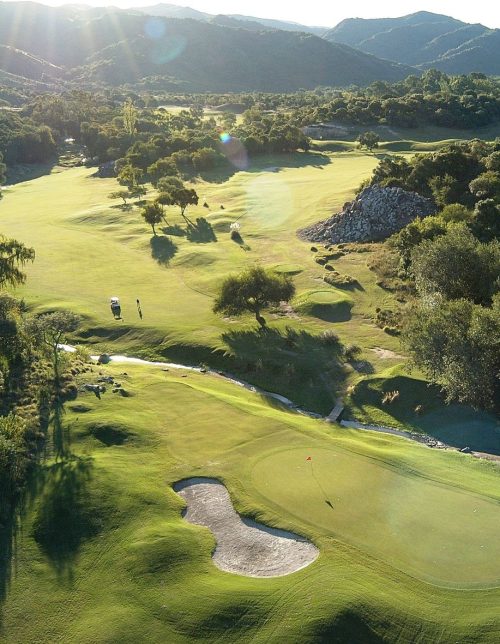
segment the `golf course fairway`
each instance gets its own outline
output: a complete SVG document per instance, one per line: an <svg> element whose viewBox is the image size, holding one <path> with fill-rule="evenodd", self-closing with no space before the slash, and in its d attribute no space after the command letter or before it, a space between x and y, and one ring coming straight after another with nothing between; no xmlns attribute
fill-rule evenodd
<svg viewBox="0 0 500 644"><path fill-rule="evenodd" d="M192 221L205 218L212 237L190 239L178 208L166 209L167 225L155 236L143 221L138 203L123 205L108 196L117 188L116 180L93 178L93 169L77 167L8 187L0 205L1 233L36 249L35 262L26 266L27 280L14 293L25 301L30 314L64 309L82 316L79 331L63 340L90 354L108 353L201 367L200 372L143 364L90 364L74 369L73 398L56 400L48 422L46 447L12 525L5 526L0 559L0 642L7 644L147 644L238 643L266 644L493 643L500 642L500 469L497 464L456 451L435 449L395 436L349 429L288 410L277 400L248 390L216 373L221 371L288 398L308 410L325 417L342 397L354 419L426 432L453 444L456 418L468 418L484 430L481 444L498 454L498 424L494 417L455 405L451 411L420 373L409 374L400 340L375 324L375 310L397 307L395 294L381 287L367 260L378 246L349 249L328 260L340 276L351 276L342 289L328 284L321 250L297 238L297 230L337 211L377 164L376 154L302 152L260 159L247 170L217 181L194 181L201 203L186 210ZM189 478L217 479L226 489L236 514L270 528L289 532L314 545L315 555L306 566L280 577L251 577L219 570L211 559L216 547L213 531L183 519L186 504L174 485ZM260 333L254 316L224 317L213 312L214 296L223 278L259 264L293 277L297 296L288 305L264 311L269 330ZM112 319L108 298L119 297L124 319ZM383 394L397 388L401 395L393 405L382 405ZM231 238L229 226L236 220L241 224L241 243ZM92 387L103 377L107 389L98 397ZM474 450L474 431L460 438ZM71 372L71 356L61 355L61 364ZM157 196L149 184L147 200Z"/></svg>
<svg viewBox="0 0 500 644"><path fill-rule="evenodd" d="M57 450L41 469L31 491L14 545L15 568L3 574L2 641L7 643L68 641L175 642L202 641L254 642L345 641L413 641L417 630L424 641L477 641L497 641L499 630L500 572L497 530L500 519L499 471L497 465L455 452L442 452L396 437L343 429L286 410L218 376L146 366L110 364L79 377L82 383L97 377L98 371L119 381L128 395L84 392L58 412L53 437ZM215 545L211 531L182 519L183 500L172 490L173 483L193 476L212 477L224 482L237 512L272 527L289 530L311 541L320 550L318 559L297 573L274 579L251 578L219 571L210 559Z"/></svg>

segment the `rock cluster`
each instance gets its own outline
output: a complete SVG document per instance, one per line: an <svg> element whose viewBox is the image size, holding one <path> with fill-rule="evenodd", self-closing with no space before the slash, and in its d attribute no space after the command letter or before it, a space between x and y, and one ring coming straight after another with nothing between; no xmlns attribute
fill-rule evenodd
<svg viewBox="0 0 500 644"><path fill-rule="evenodd" d="M381 187L376 184L366 188L351 202L345 204L342 211L328 219L315 224L298 232L302 238L313 242L334 243L363 242L383 240L398 231L418 217L425 217L436 212L436 208L432 201L413 192L409 192L397 187Z"/></svg>

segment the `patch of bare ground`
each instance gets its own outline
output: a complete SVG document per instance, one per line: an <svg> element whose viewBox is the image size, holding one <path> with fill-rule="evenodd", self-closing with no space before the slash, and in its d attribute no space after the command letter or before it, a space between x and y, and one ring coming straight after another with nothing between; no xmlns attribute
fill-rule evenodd
<svg viewBox="0 0 500 644"><path fill-rule="evenodd" d="M380 347L375 347L369 350L376 354L378 358L383 359L405 359L405 357L390 350L385 349Z"/></svg>
<svg viewBox="0 0 500 644"><path fill-rule="evenodd" d="M214 564L223 571L251 577L275 577L287 575L308 566L318 557L319 551L312 543L297 534L263 525L247 518L241 517L234 509L227 489L219 480L211 478L195 477L178 482L172 487L185 500L187 507L183 514L184 518L191 523L207 527L213 534L217 544L212 557Z"/></svg>

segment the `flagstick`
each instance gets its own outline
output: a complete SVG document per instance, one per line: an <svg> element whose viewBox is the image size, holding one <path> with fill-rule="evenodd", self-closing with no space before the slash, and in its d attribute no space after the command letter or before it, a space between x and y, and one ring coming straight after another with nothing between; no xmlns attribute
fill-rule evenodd
<svg viewBox="0 0 500 644"><path fill-rule="evenodd" d="M333 506L331 502L328 498L328 496L321 483L315 474L313 467L313 462L311 457L306 458L310 462L311 470L311 474L319 488L321 492L324 497L325 503L331 507L333 510Z"/></svg>

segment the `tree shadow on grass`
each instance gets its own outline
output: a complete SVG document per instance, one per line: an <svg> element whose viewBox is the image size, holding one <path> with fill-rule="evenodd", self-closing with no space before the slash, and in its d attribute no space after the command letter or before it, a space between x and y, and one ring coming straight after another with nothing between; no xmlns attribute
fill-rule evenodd
<svg viewBox="0 0 500 644"><path fill-rule="evenodd" d="M196 218L196 223L190 222L187 227L186 236L189 241L196 243L205 243L216 242L217 240L213 227L204 217Z"/></svg>
<svg viewBox="0 0 500 644"><path fill-rule="evenodd" d="M352 642L358 644L381 644L387 640L383 636L379 635L375 631L365 618L369 611L360 606L358 613L354 607L344 609L333 617L327 616L314 622L313 631L310 639L318 644L339 644L347 642Z"/></svg>
<svg viewBox="0 0 500 644"><path fill-rule="evenodd" d="M291 152L272 155L257 155L252 157L250 167L246 170L249 172L261 172L263 171L276 172L283 168L296 168L309 167L322 168L332 162L330 157L326 154L319 152Z"/></svg>
<svg viewBox="0 0 500 644"><path fill-rule="evenodd" d="M116 204L112 206L110 207L124 212L129 211L133 209L133 204L128 203L126 204L120 203L122 204Z"/></svg>
<svg viewBox="0 0 500 644"><path fill-rule="evenodd" d="M0 491L0 501L2 511L0 515L0 640L3 629L3 621L2 608L8 594L16 558L15 554L17 550L17 538L19 530L19 525L18 508L9 504Z"/></svg>
<svg viewBox="0 0 500 644"><path fill-rule="evenodd" d="M165 226L161 229L163 234L166 235L176 236L181 237L186 236L186 231L183 227L178 224L173 224L175 225L169 225Z"/></svg>
<svg viewBox="0 0 500 644"><path fill-rule="evenodd" d="M223 334L222 339L239 366L238 373L251 382L268 391L281 394L307 409L325 414L329 412L335 403L338 391L342 389L342 384L346 376L346 371L343 359L343 347L336 336L328 335L313 335L303 330L298 331L288 327L283 330L271 328L241 331L230 331Z"/></svg>
<svg viewBox="0 0 500 644"><path fill-rule="evenodd" d="M57 462L48 469L38 464L33 465L26 485L14 501L4 499L0 489L0 609L6 600L15 568L18 536L22 529L27 511L38 505L33 526L33 536L56 570L59 577L70 581L72 577L72 565L84 540L96 534L102 524L103 514L92 499L87 486L91 476L92 463L90 459L81 459L70 455L69 428L64 426L63 419L64 412L62 399L48 386L42 390L38 406L41 433L48 436L50 431L52 442ZM2 625L2 615L0 611L0 637Z"/></svg>
<svg viewBox="0 0 500 644"><path fill-rule="evenodd" d="M151 253L152 257L156 260L158 264L165 266L169 264L170 260L174 257L177 251L177 246L168 236L154 236L150 239Z"/></svg>
<svg viewBox="0 0 500 644"><path fill-rule="evenodd" d="M102 508L95 497L90 493L88 488L92 475L92 458L71 457L47 468L40 468L32 484L31 492L34 497L39 497L36 502L36 510L32 528L35 541L47 557L61 580L71 582L73 578L73 568L80 549L85 541L97 535L102 529L104 518Z"/></svg>

